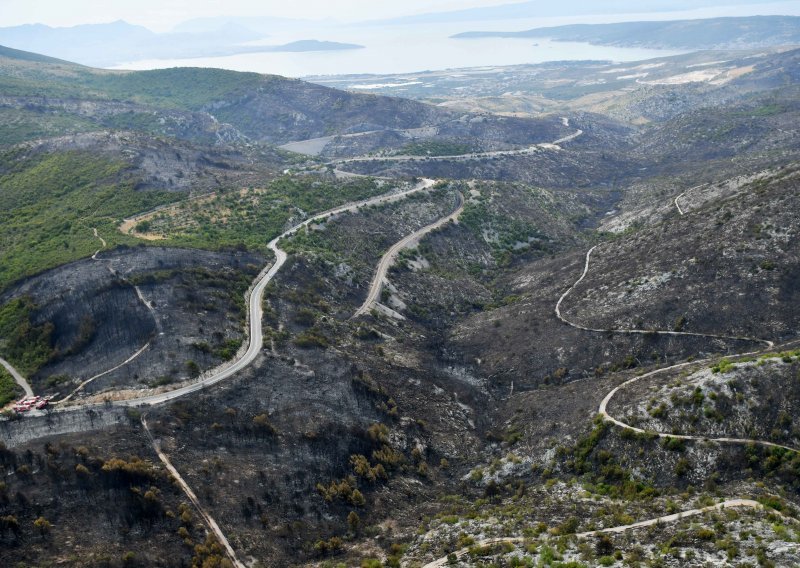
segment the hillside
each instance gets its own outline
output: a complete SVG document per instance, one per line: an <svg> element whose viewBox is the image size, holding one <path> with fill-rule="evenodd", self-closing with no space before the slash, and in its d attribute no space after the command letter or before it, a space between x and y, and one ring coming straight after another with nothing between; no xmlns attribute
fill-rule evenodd
<svg viewBox="0 0 800 568"><path fill-rule="evenodd" d="M457 566L789 566L799 563L800 510L797 371L800 316L798 50L766 50L760 53L712 52L622 64L590 62L473 71L475 92L518 92L558 112L527 117L449 109L407 99L352 93L279 77L201 69L114 73L8 51L0 59L0 133L0 355L21 373L37 395L52 395L49 409L7 410L0 417L0 564L87 566L359 566L363 568ZM17 396L9 376L1 373L0 397Z"/></svg>
<svg viewBox="0 0 800 568"><path fill-rule="evenodd" d="M754 16L749 17L640 22L631 22L607 24L579 24L540 28L517 32L464 32L451 37L459 39L496 37L505 38L548 38L560 41L585 42L597 45L608 45L624 47L641 47L696 50L721 49L748 49L772 46L800 44L800 18L788 16Z"/></svg>
<svg viewBox="0 0 800 568"><path fill-rule="evenodd" d="M43 104L43 112L54 107L69 116L78 113L79 125L99 113L99 127L136 128L138 124L155 128L142 105L155 112L186 111L199 114L170 117L170 121L203 120L230 126L253 141L276 144L342 134L381 130L408 130L450 123L464 116L423 104L403 99L343 92L287 78L213 69L185 68L132 72L109 72L51 60L33 60L22 52L7 50L0 58L0 93L9 105L26 105L28 101ZM509 124L485 116L482 121L497 123L499 129L525 129L529 138L544 140L550 136L536 131L557 128L558 121L524 120ZM88 100L97 110L67 108L72 99Z"/></svg>

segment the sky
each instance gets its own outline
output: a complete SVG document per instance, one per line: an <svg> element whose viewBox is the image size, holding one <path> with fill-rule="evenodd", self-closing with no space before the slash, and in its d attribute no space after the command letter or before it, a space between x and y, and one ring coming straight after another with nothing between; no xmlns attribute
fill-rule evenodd
<svg viewBox="0 0 800 568"><path fill-rule="evenodd" d="M0 0L0 27L34 23L41 23L56 27L63 27L91 23L105 23L120 20L144 26L156 32L165 32L182 22L193 18L227 16L276 17L316 20L334 20L340 22L354 22L434 12L516 3L523 0L224 0L107 0ZM732 6L749 4L748 0L731 0L725 3ZM592 11L603 13L603 0L597 0ZM770 0L749 0L753 2L762 2Z"/></svg>
<svg viewBox="0 0 800 568"><path fill-rule="evenodd" d="M215 16L263 16L305 19L333 19L343 21L356 21L401 16L434 11L442 11L514 3L514 0L406 0L398 1L376 0L228 0L224 2L216 0L0 0L0 26L11 26L29 23L42 23L53 26L69 26L88 23L103 23L122 19L130 23L142 25L156 32L168 31L177 24L191 18Z"/></svg>

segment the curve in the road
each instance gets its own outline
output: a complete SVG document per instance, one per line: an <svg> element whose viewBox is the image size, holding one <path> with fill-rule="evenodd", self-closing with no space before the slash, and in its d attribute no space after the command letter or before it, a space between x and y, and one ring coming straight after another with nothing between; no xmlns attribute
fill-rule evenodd
<svg viewBox="0 0 800 568"><path fill-rule="evenodd" d="M315 215L292 227L268 243L268 247L275 253L276 258L274 263L266 267L256 278L247 295L247 340L233 360L203 374L200 379L192 383L166 392L121 400L113 400L56 407L53 412L65 412L76 411L87 408L109 405L120 407L152 406L165 403L201 390L218 383L232 376L248 366L259 355L263 342L262 318L263 314L262 304L264 291L286 261L288 255L278 246L281 240L293 235L302 228L337 214L354 211L362 207L373 205L389 203L428 189L434 185L435 181L428 178L423 178L411 188L405 191L389 193L339 206ZM31 416L43 415L43 411L31 411Z"/></svg>
<svg viewBox="0 0 800 568"><path fill-rule="evenodd" d="M689 366L708 363L716 358L689 361L657 369L633 378L615 387L601 402L598 412L604 419L622 428L639 433L655 435L662 438L672 438L697 441L708 441L720 443L745 444L752 444L770 447L777 447L792 451L799 451L795 448L763 440L722 437L717 438L646 431L628 424L611 416L607 410L608 405L615 394L625 387L648 377ZM740 354L736 357L743 357L755 355L772 349L776 346L773 341L757 338L688 332L682 332L663 330L621 329L603 329L587 327L568 320L561 314L561 305L563 301L569 294L586 276L588 272L591 254L599 245L595 245L587 253L583 272L576 282L560 297L556 305L555 312L559 320L575 328L585 331L601 333L646 334L654 334L703 337L715 339L734 340L761 343L765 345L765 349Z"/></svg>
<svg viewBox="0 0 800 568"><path fill-rule="evenodd" d="M553 145L558 146L565 143L569 142L583 135L583 130L579 129L572 134L561 138L551 143Z"/></svg>
<svg viewBox="0 0 800 568"><path fill-rule="evenodd" d="M245 566L237 557L234 550L217 523L214 519L204 508L191 488L185 481L161 449L160 446L149 429L146 419L146 415L141 415L141 423L146 434L154 450L164 465L199 513L209 528L223 547L229 559L236 568L245 568Z"/></svg>
<svg viewBox="0 0 800 568"><path fill-rule="evenodd" d="M574 140L585 133L579 129L574 133L552 142L535 144L525 148L509 150L501 150L452 155L436 156L397 155L391 156L365 156L332 160L329 164L334 166L351 163L376 162L386 162L444 161L461 160L467 160L531 154L544 149L560 149L559 145Z"/></svg>
<svg viewBox="0 0 800 568"><path fill-rule="evenodd" d="M688 193L703 186L706 184L701 184L690 188L683 192L674 199L674 204L680 216L685 216L686 212L680 205L679 201Z"/></svg>
<svg viewBox="0 0 800 568"><path fill-rule="evenodd" d="M102 247L96 251L91 257L93 260L97 260L97 256L101 251L107 247L107 243L99 234L97 228L91 227L94 237L100 240Z"/></svg>
<svg viewBox="0 0 800 568"><path fill-rule="evenodd" d="M764 506L759 502L748 499L731 499L714 505L685 511L630 524L584 532L574 534L579 538L586 538L601 534L620 533L639 528L664 523L668 523L703 514L728 508L747 508L763 510ZM461 558L468 554L472 547L482 547L506 543L519 543L529 539L525 537L499 537L497 538L485 539L477 542L470 547L463 548L452 553L457 558ZM422 568L439 568L449 564L449 554L425 565ZM777 511L769 511L787 520L795 520Z"/></svg>
<svg viewBox="0 0 800 568"><path fill-rule="evenodd" d="M350 319L355 318L367 313L377 300L388 270L394 262L400 251L412 246L428 233L441 227L451 221L455 221L463 211L464 205L464 199L461 193L457 191L457 204L455 209L448 215L408 235L393 245L381 258L370 285L367 297L363 303L356 311Z"/></svg>
<svg viewBox="0 0 800 568"><path fill-rule="evenodd" d="M9 362L4 359L0 358L0 363L11 375L14 379L17 384L24 390L26 397L30 397L34 396L33 390L30 385L21 373L18 372Z"/></svg>
<svg viewBox="0 0 800 568"><path fill-rule="evenodd" d="M289 237L311 224L335 215L356 210L362 207L392 202L429 188L434 184L434 180L425 178L410 189L402 192L391 193L342 205L313 216L292 227L268 243L268 248L273 251L276 257L274 263L259 274L250 290L247 304L248 336L244 346L233 360L210 372L194 383L166 392L144 397L113 401L112 405L121 406L158 405L188 395L218 383L232 376L248 366L256 359L263 345L263 335L262 322L263 310L262 306L264 291L287 260L287 254L279 246L281 240Z"/></svg>
<svg viewBox="0 0 800 568"><path fill-rule="evenodd" d="M601 402L598 412L605 420L612 423L621 428L641 434L655 435L660 438L671 438L692 441L706 441L724 444L740 444L779 448L794 452L800 452L800 449L764 440L723 437L714 438L712 437L666 433L644 430L626 423L614 417L608 412L607 407L614 396L622 389L638 381L666 372L686 367L707 364L715 360L715 358L704 359L681 363L662 368L640 375L622 383L610 391ZM737 358L753 356L769 351L771 347L766 349L737 355Z"/></svg>
<svg viewBox="0 0 800 568"><path fill-rule="evenodd" d="M576 323L565 318L561 311L561 305L566 298L585 278L588 273L592 253L597 249L599 245L595 245L587 251L585 259L584 269L580 277L561 296L557 302L555 309L555 313L558 319L564 323L574 328L589 332L604 333L635 334L643 334L647 335L652 334L678 336L688 336L741 341L753 342L765 344L769 348L774 347L774 342L764 339L739 336L735 336L716 334L711 334L696 332L686 332L669 330L627 329L609 329L593 328Z"/></svg>

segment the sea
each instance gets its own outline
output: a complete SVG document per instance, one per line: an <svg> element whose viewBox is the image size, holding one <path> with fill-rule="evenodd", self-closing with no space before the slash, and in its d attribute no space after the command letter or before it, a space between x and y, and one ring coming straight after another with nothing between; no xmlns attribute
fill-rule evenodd
<svg viewBox="0 0 800 568"><path fill-rule="evenodd" d="M543 63L553 61L598 60L618 62L636 61L685 53L681 50L599 46L582 43L562 42L546 39L514 38L450 39L452 35L468 31L521 31L534 28L581 23L590 24L631 21L695 19L729 16L746 16L764 13L791 15L800 15L800 0L748 5L746 0L741 3L682 11L585 15L507 20L444 22L422 24L372 23L344 24L332 21L304 22L300 25L269 30L268 37L245 45L280 45L301 40L313 40L358 44L364 48L336 51L292 52L267 52L218 57L183 59L151 59L127 62L114 68L137 70L184 66L220 68L296 77L361 74L385 75L477 67ZM602 5L598 2L598 12L602 12Z"/></svg>
<svg viewBox="0 0 800 568"><path fill-rule="evenodd" d="M563 42L536 38L504 38L454 39L449 36L465 31L480 30L518 31L535 27L542 21L500 21L486 23L474 22L454 24L347 26L326 26L274 31L266 38L246 45L281 45L295 41L311 39L361 45L363 48L333 51L248 53L229 56L182 59L148 59L129 62L113 67L117 69L139 70L178 67L210 67L295 77L360 74L378 74L383 75L474 67L515 65L567 60L608 60L617 62L634 61L684 53L679 50L597 46L584 43Z"/></svg>

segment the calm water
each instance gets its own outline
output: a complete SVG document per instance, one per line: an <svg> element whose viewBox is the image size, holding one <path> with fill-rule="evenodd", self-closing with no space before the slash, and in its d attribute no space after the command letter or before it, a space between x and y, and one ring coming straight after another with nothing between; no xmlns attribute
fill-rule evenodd
<svg viewBox="0 0 800 568"><path fill-rule="evenodd" d="M260 53L208 58L144 60L120 65L120 69L149 69L182 66L215 67L241 71L251 71L295 77L314 75L411 73L420 71L481 66L509 65L562 60L581 60L585 59L623 61L639 60L682 53L674 50L602 47L578 43L554 42L543 39L500 39L494 38L463 40L450 39L449 35L473 29L514 30L529 29L543 24L552 25L552 21L496 21L489 23L468 23L428 26L335 27L277 32L258 43L278 45L301 39L315 39L364 45L363 49L340 51L293 53Z"/></svg>

